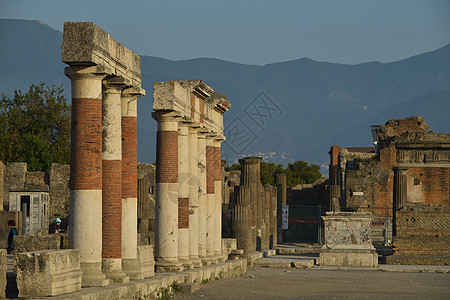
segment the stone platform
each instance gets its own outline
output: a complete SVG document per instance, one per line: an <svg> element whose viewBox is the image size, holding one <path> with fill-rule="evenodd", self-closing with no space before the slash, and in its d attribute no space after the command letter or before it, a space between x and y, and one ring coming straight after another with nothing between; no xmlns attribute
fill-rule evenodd
<svg viewBox="0 0 450 300"><path fill-rule="evenodd" d="M96 287L83 288L79 291L71 294L67 294L59 297L46 297L46 299L74 299L85 300L108 299L153 299L161 297L163 294L172 292L175 285L182 285L186 283L193 283L197 287L202 283L206 283L212 280L229 277L239 277L246 273L247 269L247 259L239 259L241 260L230 261L200 268L190 270L179 273L159 273L154 277L142 280L132 280L128 283L123 284L115 283L109 286L100 288Z"/></svg>

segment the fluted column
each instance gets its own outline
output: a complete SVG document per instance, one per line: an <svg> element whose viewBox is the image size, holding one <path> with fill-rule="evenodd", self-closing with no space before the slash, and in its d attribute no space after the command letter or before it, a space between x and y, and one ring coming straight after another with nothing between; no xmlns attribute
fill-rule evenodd
<svg viewBox="0 0 450 300"><path fill-rule="evenodd" d="M189 231L190 223L189 212L190 192L191 188L190 181L190 177L189 158L191 151L189 147L189 129L188 124L181 122L178 125L178 257L185 270L189 270L193 268L193 264L189 259L189 251L190 247L189 242Z"/></svg>
<svg viewBox="0 0 450 300"><path fill-rule="evenodd" d="M211 265L211 258L207 254L207 243L206 239L207 229L206 231L207 225L207 174L206 149L206 133L198 132L198 176L199 180L198 203L198 245L199 257L204 265Z"/></svg>
<svg viewBox="0 0 450 300"><path fill-rule="evenodd" d="M156 169L156 192L155 215L155 239L156 261L156 272L175 272L182 271L183 267L178 258L178 121L169 113L157 112L153 114L158 124L157 138Z"/></svg>
<svg viewBox="0 0 450 300"><path fill-rule="evenodd" d="M117 77L113 77L103 82L102 128L103 126L102 153L102 232L102 268L106 276L116 282L125 283L129 281L129 277L122 271L122 197L122 145L121 122L121 93L124 85L120 83Z"/></svg>
<svg viewBox="0 0 450 300"><path fill-rule="evenodd" d="M69 225L70 229L69 240L70 248L79 249L82 273L82 286L104 286L109 285L109 281L102 272L102 81L106 75L104 71L97 66L78 66L65 68L65 73L71 80L72 102L71 137L70 198L69 212L70 216Z"/></svg>
<svg viewBox="0 0 450 300"><path fill-rule="evenodd" d="M137 99L144 94L142 89L128 88L122 91L121 103L122 116L121 120L122 126L122 270L132 279L143 279L140 266L137 257L137 204L138 200L137 191Z"/></svg>
<svg viewBox="0 0 450 300"><path fill-rule="evenodd" d="M198 139L198 129L191 125L189 128L189 175L190 194L189 195L189 259L195 267L202 267L203 264L199 257L199 197L200 193L199 166Z"/></svg>

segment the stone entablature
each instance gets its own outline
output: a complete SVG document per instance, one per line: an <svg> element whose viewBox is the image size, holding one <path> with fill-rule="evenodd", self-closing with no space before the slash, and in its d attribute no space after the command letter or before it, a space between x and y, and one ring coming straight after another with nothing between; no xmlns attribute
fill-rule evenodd
<svg viewBox="0 0 450 300"><path fill-rule="evenodd" d="M125 85L140 87L142 81L140 61L140 57L119 43L105 31L92 22L64 22L64 31L62 47L62 61L72 66L79 65L96 65L103 68L104 73L120 77Z"/></svg>
<svg viewBox="0 0 450 300"><path fill-rule="evenodd" d="M181 121L185 121L191 123L196 123L198 127L205 129L206 132L221 137L223 136L223 119L222 114L226 112L231 106L224 95L216 94L213 89L200 80L187 81L177 80L179 81L157 82L154 83L154 96L153 109L156 111L174 111L173 116L179 117Z"/></svg>

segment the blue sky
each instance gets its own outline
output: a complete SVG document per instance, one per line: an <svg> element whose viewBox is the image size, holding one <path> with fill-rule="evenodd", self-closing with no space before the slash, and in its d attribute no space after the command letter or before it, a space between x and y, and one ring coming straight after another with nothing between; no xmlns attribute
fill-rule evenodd
<svg viewBox="0 0 450 300"><path fill-rule="evenodd" d="M117 40L138 54L155 56L176 60L203 57L210 57L242 63L260 65L306 57L321 61L352 64L371 61L391 62L439 48L450 43L450 0L332 0L298 1L214 0L166 1L66 0L0 0L0 18L39 20L62 32L64 21L92 21L104 29Z"/></svg>

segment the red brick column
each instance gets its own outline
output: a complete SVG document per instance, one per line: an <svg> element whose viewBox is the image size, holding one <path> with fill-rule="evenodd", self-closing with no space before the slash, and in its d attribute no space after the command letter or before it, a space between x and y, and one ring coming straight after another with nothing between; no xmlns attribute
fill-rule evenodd
<svg viewBox="0 0 450 300"><path fill-rule="evenodd" d="M81 266L83 274L82 281L82 286L103 286L108 285L109 281L102 272L102 146L102 81L106 75L101 68L94 66L78 66L65 68L65 74L71 79L72 93L71 146L70 201L69 209L70 219L70 229L69 242L70 248L79 249Z"/></svg>
<svg viewBox="0 0 450 300"><path fill-rule="evenodd" d="M122 249L122 151L121 118L121 95L124 85L116 82L118 78L114 77L103 82L103 113L102 122L103 132L102 155L103 174L102 195L102 229L103 233L102 240L102 267L107 277L114 281L123 283L129 281L129 277L122 271L122 263L121 259Z"/></svg>
<svg viewBox="0 0 450 300"><path fill-rule="evenodd" d="M169 113L157 112L152 115L158 122L157 142L156 163L157 161L156 172L155 235L156 265L156 272L175 272L182 271L183 267L178 258L178 123Z"/></svg>

